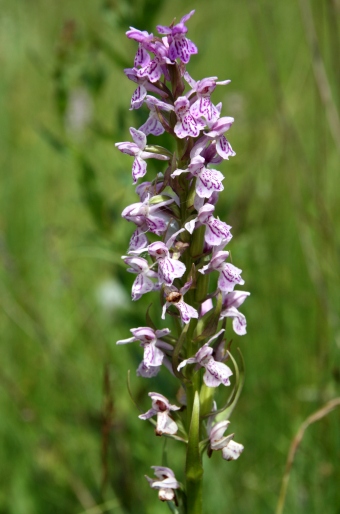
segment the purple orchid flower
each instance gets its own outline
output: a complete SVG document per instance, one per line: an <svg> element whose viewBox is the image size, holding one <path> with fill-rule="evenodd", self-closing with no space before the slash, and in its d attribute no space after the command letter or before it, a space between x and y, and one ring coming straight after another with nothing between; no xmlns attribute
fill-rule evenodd
<svg viewBox="0 0 340 514"><path fill-rule="evenodd" d="M145 477L149 483L151 488L159 490L158 496L161 501L170 501L174 500L175 496L175 491L173 490L180 488L180 483L176 479L174 473L170 468L161 466L152 466L152 469L154 469L154 473L157 478L157 480L149 478L146 474Z"/></svg>
<svg viewBox="0 0 340 514"><path fill-rule="evenodd" d="M169 306L174 305L179 311L182 322L186 324L190 321L191 318L198 318L198 311L188 304L184 302L183 298L185 294L190 288L192 284L192 280L188 280L182 288L178 290L175 286L164 286L165 299L165 303L163 306L162 315L162 319L165 319L165 314L166 310Z"/></svg>
<svg viewBox="0 0 340 514"><path fill-rule="evenodd" d="M226 245L231 239L232 235L230 232L231 226L230 226L216 218L212 214L216 208L208 202L199 209L198 216L194 219L186 223L185 226L186 229L191 235L196 227L203 225L207 226L206 227L205 236L205 241L207 245L214 246L218 246L222 244Z"/></svg>
<svg viewBox="0 0 340 514"><path fill-rule="evenodd" d="M147 246L149 242L144 230L142 228L138 227L134 232L131 237L130 239L128 251L127 253L130 254L130 253L138 251L139 252Z"/></svg>
<svg viewBox="0 0 340 514"><path fill-rule="evenodd" d="M136 40L137 42L142 44L146 44L150 42L154 39L153 34L150 34L146 31L141 31L138 29L133 28L135 27L130 27L130 30L126 32L126 36L130 39Z"/></svg>
<svg viewBox="0 0 340 514"><path fill-rule="evenodd" d="M160 235L167 230L168 224L171 218L170 214L160 209L174 202L174 199L165 200L156 204L150 204L151 197L147 196L144 201L132 204L124 209L122 213L122 217L136 224L140 230L145 232L150 231L158 235ZM137 234L140 235L141 231Z"/></svg>
<svg viewBox="0 0 340 514"><path fill-rule="evenodd" d="M138 86L134 92L131 99L130 110L139 109L143 104L145 98L147 94L147 90L146 86L149 80L145 79L141 79L137 77L137 68L128 68L123 71L127 77L138 84Z"/></svg>
<svg viewBox="0 0 340 514"><path fill-rule="evenodd" d="M155 290L159 289L158 275L155 271L151 270L149 264L146 259L139 257L129 257L123 256L122 258L126 264L130 266L127 270L128 272L138 274L132 286L132 300L135 301L141 298L143 294ZM154 283L151 279L153 278L157 279L157 283Z"/></svg>
<svg viewBox="0 0 340 514"><path fill-rule="evenodd" d="M165 129L161 122L160 122L158 113L156 107L149 102L147 101L146 103L149 109L149 116L145 123L140 127L139 126L139 130L145 133L145 135L154 134L152 135L158 136L164 133Z"/></svg>
<svg viewBox="0 0 340 514"><path fill-rule="evenodd" d="M182 139L188 136L196 137L200 134L200 130L203 130L206 124L199 119L195 119L190 110L190 103L188 99L184 96L177 98L174 104L174 109L178 120L174 128L174 131L178 137Z"/></svg>
<svg viewBox="0 0 340 514"><path fill-rule="evenodd" d="M196 364L200 367L204 367L206 370L203 377L205 384L209 387L217 387L221 384L228 386L230 385L230 381L229 377L233 374L231 370L228 366L221 362L216 361L212 355L214 351L209 345L212 341L220 335L225 330L223 329L209 339L207 343L202 346L194 356L182 361L178 367L178 371L187 364Z"/></svg>
<svg viewBox="0 0 340 514"><path fill-rule="evenodd" d="M156 42L146 44L146 48L150 51L154 53L154 58L149 60L148 62L144 61L141 65L141 68L137 72L137 77L141 79L147 78L151 83L155 83L161 78L162 74L167 74L166 64L172 64L171 60L168 56L168 48L163 42L159 41L154 41ZM135 66L137 66L136 61L135 62Z"/></svg>
<svg viewBox="0 0 340 514"><path fill-rule="evenodd" d="M140 345L144 350L143 360L137 370L138 375L149 378L155 376L158 372L165 357L164 350L173 350L172 346L161 339L161 338L171 333L169 329L156 330L156 331L149 327L140 327L135 329L130 330L133 335L133 337L124 340L120 340L115 343L119 345L139 341L140 341Z"/></svg>
<svg viewBox="0 0 340 514"><path fill-rule="evenodd" d="M151 181L146 181L141 183L137 186L135 190L138 195L140 198L141 202L144 202L146 199L159 194L163 187L163 174L159 173L157 177L160 180L149 182Z"/></svg>
<svg viewBox="0 0 340 514"><path fill-rule="evenodd" d="M222 191L224 188L222 184L222 181L224 178L223 174L217 170L205 168L205 159L199 155L192 158L187 170L177 169L171 174L171 178L177 176L183 173L190 173L197 178L196 183L196 191L197 195L201 198L210 198L213 193Z"/></svg>
<svg viewBox="0 0 340 514"><path fill-rule="evenodd" d="M164 433L173 435L177 433L178 427L175 421L169 415L170 411L175 411L180 409L180 407L173 405L171 405L167 398L160 394L155 392L151 392L147 394L152 400L152 408L145 413L139 416L140 419L145 420L157 415L156 435L160 436Z"/></svg>
<svg viewBox="0 0 340 514"><path fill-rule="evenodd" d="M185 37L188 29L185 25L186 21L193 15L195 11L193 9L188 15L183 16L180 22L174 26L164 26L158 25L157 30L159 34L166 35L168 40L169 46L169 58L174 62L178 57L184 64L188 63L190 59L190 55L195 54L198 52L197 48L192 41Z"/></svg>
<svg viewBox="0 0 340 514"><path fill-rule="evenodd" d="M158 265L158 275L160 282L165 284L167 286L171 286L175 278L179 278L182 277L186 270L185 264L178 260L170 257L169 249L171 248L175 239L179 233L185 231L182 228L170 237L166 244L162 242L156 242L149 245L148 250L149 255L155 258Z"/></svg>
<svg viewBox="0 0 340 514"><path fill-rule="evenodd" d="M202 317L209 311L213 308L213 303L212 298L208 298L201 304L200 309L200 317Z"/></svg>
<svg viewBox="0 0 340 514"><path fill-rule="evenodd" d="M146 31L141 31L130 26L130 30L126 32L127 37L136 41L139 43L137 52L135 56L134 63L134 67L140 66L144 67L150 62L151 58L146 49L146 46L151 43L154 39L153 34L150 34Z"/></svg>
<svg viewBox="0 0 340 514"><path fill-rule="evenodd" d="M150 111L149 116L145 123L138 129L143 132L147 135L151 133L152 134L157 136L163 134L165 130L164 126L160 120L160 116L157 109L161 110L170 111L174 110L173 106L154 97L147 94L146 99L146 104ZM169 129L169 125L163 117L163 122Z"/></svg>
<svg viewBox="0 0 340 514"><path fill-rule="evenodd" d="M241 313L237 309L246 299L250 294L249 292L241 291L233 291L223 296L222 305L222 309L220 319L227 317L232 318L233 322L233 328L236 334L241 335L246 335L246 320L245 316Z"/></svg>
<svg viewBox="0 0 340 514"><path fill-rule="evenodd" d="M167 93L164 92L155 85L149 82L147 78L142 79L137 76L138 68L126 68L124 72L128 79L134 82L138 85L132 96L130 107L130 110L138 109L142 106L145 99L148 91L150 91L159 94L160 96L167 97Z"/></svg>
<svg viewBox="0 0 340 514"><path fill-rule="evenodd" d="M229 427L230 421L226 420L217 423L211 427L208 428L210 444L210 448L215 451L222 450L222 458L228 461L238 459L244 449L244 446L240 444L233 441L234 434L223 437L224 432Z"/></svg>
<svg viewBox="0 0 340 514"><path fill-rule="evenodd" d="M229 251L218 251L214 253L214 254L210 262L206 265L202 267L199 271L203 274L209 273L215 270L220 272L218 282L218 286L220 290L226 293L232 292L236 284L242 285L245 283L240 274L241 274L242 270L230 263L226 263L225 260L229 255Z"/></svg>
<svg viewBox="0 0 340 514"><path fill-rule="evenodd" d="M194 93L196 94L197 100L191 105L190 112L196 118L204 117L207 121L209 123L216 121L220 115L220 111L211 101L210 97L217 85L225 85L231 82L230 80L221 81L217 81L217 77L208 77L196 82L187 71L184 75L185 79L192 88L187 94L188 99Z"/></svg>
<svg viewBox="0 0 340 514"><path fill-rule="evenodd" d="M169 160L169 156L161 154L145 151L147 141L146 136L143 132L131 127L130 129L130 133L135 143L127 142L123 142L115 143L115 146L122 152L135 157L132 169L133 184L136 184L137 180L142 177L146 174L147 165L144 159L153 158L160 160Z"/></svg>
<svg viewBox="0 0 340 514"><path fill-rule="evenodd" d="M227 139L225 138L224 134L231 126L235 119L231 117L224 117L212 123L208 123L210 130L197 140L190 153L191 158L195 157L199 155L203 155L207 162L218 164L220 162L224 159L229 159L229 157L236 155ZM211 154L208 157L207 153Z"/></svg>
<svg viewBox="0 0 340 514"><path fill-rule="evenodd" d="M213 124L208 132L205 132L205 136L216 141L216 150L219 155L224 159L228 160L230 156L235 156L236 154L233 150L229 142L224 135L224 134L231 126L235 119L231 117L223 117L214 122Z"/></svg>

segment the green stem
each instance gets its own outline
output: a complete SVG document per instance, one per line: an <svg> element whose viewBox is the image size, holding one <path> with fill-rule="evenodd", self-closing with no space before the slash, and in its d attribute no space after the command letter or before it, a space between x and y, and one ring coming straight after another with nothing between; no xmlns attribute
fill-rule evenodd
<svg viewBox="0 0 340 514"><path fill-rule="evenodd" d="M192 405L188 405L188 409L192 406L191 413L191 419L189 433L189 437L187 449L185 475L186 473L186 514L202 514L202 497L203 475L203 470L200 452L199 450L200 432L200 405L199 394L197 390L194 390L194 384L187 389L189 401L193 399Z"/></svg>
<svg viewBox="0 0 340 514"><path fill-rule="evenodd" d="M203 472L202 461L199 446L201 432L200 409L200 372L195 372L193 368L187 373L190 380L186 385L187 407L187 421L188 441L186 457L185 473L186 491L185 510L186 514L202 514L202 502ZM188 273L190 273L194 258L202 254L204 242L204 228L197 231L190 238L190 246L184 254L183 259ZM188 216L188 211L192 208L193 196L189 194L189 183L183 174L179 179L181 190L180 198L181 204L181 224L183 226ZM187 358L192 357L198 350L197 343L193 343L193 338L194 332L197 326L197 319L191 319L186 335L186 342L185 353ZM207 290L207 282L203 276L199 284L199 290L192 289L187 292L186 299L190 305L197 303L197 300L201 301ZM177 165L180 169L186 169L189 163L188 160L184 160L183 157L185 150L186 142L177 138L177 147L176 151L178 160Z"/></svg>

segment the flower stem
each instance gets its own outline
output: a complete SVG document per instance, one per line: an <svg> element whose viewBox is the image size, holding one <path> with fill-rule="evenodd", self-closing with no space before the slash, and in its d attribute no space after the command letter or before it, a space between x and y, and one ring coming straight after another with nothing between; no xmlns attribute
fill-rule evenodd
<svg viewBox="0 0 340 514"><path fill-rule="evenodd" d="M202 514L202 496L203 474L203 470L199 448L200 432L200 404L198 391L193 391L195 386L190 386L187 391L188 395L188 409L192 406L191 414L191 418L189 434L189 439L187 449L185 475L186 473L186 514ZM193 396L193 403L189 405L189 403Z"/></svg>

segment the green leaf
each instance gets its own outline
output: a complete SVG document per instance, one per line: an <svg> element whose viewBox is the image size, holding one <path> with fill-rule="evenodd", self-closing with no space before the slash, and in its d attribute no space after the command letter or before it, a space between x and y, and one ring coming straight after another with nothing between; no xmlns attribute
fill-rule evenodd
<svg viewBox="0 0 340 514"><path fill-rule="evenodd" d="M191 418L189 430L189 436L186 459L186 512L193 514L202 514L202 484L203 470L201 458L199 442L200 434L200 408L199 395L198 391L195 391L192 406Z"/></svg>
<svg viewBox="0 0 340 514"><path fill-rule="evenodd" d="M203 383L200 392L201 414L201 418L205 418L207 414L210 414L213 407L213 400L215 392L215 388L209 387L204 384Z"/></svg>
<svg viewBox="0 0 340 514"><path fill-rule="evenodd" d="M152 306L152 302L148 307L146 313L146 320L147 326L151 327L154 330L156 330L156 327L152 320L150 315L149 312Z"/></svg>
<svg viewBox="0 0 340 514"><path fill-rule="evenodd" d="M216 421L220 421L224 420L229 419L238 401L242 391L244 383L245 375L245 371L244 360L241 352L239 348L237 350L240 356L241 364L239 368L237 363L231 354L228 352L231 359L233 363L235 370L236 379L235 386L235 391L234 395L230 399L231 403L219 411L217 411L221 413L216 417Z"/></svg>
<svg viewBox="0 0 340 514"><path fill-rule="evenodd" d="M200 415L200 408L199 393L195 391L194 399L191 418L189 433L189 438L187 450L186 469L186 477L193 480L200 479L203 475L203 470L199 448Z"/></svg>
<svg viewBox="0 0 340 514"><path fill-rule="evenodd" d="M168 207L168 208L174 215L177 219L180 219L180 210L176 203L174 203L169 206Z"/></svg>
<svg viewBox="0 0 340 514"><path fill-rule="evenodd" d="M188 323L183 329L174 348L172 356L172 365L173 371L176 377L185 382L189 382L183 374L177 370L179 363L179 355L182 348L183 344L186 339L186 335L189 327Z"/></svg>
<svg viewBox="0 0 340 514"><path fill-rule="evenodd" d="M156 195L152 197L149 202L150 205L155 205L162 202L167 201L170 199L169 196L163 195Z"/></svg>
<svg viewBox="0 0 340 514"><path fill-rule="evenodd" d="M162 458L162 466L167 467L168 467L168 459L167 444L167 440L165 437L163 445Z"/></svg>
<svg viewBox="0 0 340 514"><path fill-rule="evenodd" d="M194 208L194 202L196 195L196 177L193 181L188 194L186 201L186 206L189 211L193 210Z"/></svg>
<svg viewBox="0 0 340 514"><path fill-rule="evenodd" d="M133 397L131 388L130 377L130 370L128 370L127 379L127 386L129 394L130 397L136 408L142 413L143 411L137 404L137 403Z"/></svg>
<svg viewBox="0 0 340 514"><path fill-rule="evenodd" d="M204 239L206 227L203 225L198 228L195 228L195 229L192 236L192 242L190 248L190 254L195 261L196 261L198 257L202 255L204 246Z"/></svg>
<svg viewBox="0 0 340 514"><path fill-rule="evenodd" d="M150 152L156 154L168 156L171 160L173 154L170 151L163 147L158 145L146 145L145 150L145 151Z"/></svg>
<svg viewBox="0 0 340 514"><path fill-rule="evenodd" d="M175 506L174 502L170 501L168 501L166 502L171 512L171 513L175 514L179 514L180 513L179 509Z"/></svg>
<svg viewBox="0 0 340 514"><path fill-rule="evenodd" d="M209 311L198 321L196 329L194 335L194 342L199 342L203 340L216 334L220 316L222 308L222 293L219 293L217 297L217 302L216 307Z"/></svg>

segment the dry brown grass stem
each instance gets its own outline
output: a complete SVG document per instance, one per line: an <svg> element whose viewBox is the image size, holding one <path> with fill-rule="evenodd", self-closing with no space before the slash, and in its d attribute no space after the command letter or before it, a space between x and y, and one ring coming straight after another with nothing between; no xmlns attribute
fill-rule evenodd
<svg viewBox="0 0 340 514"><path fill-rule="evenodd" d="M326 416L333 410L340 405L340 397L339 397L332 400L327 403L320 409L315 412L304 421L301 425L296 435L292 441L289 451L287 459L286 464L284 475L282 481L281 488L276 510L276 514L282 514L283 512L286 496L290 475L290 473L295 457L298 448L303 438L305 432L308 427L312 424Z"/></svg>

